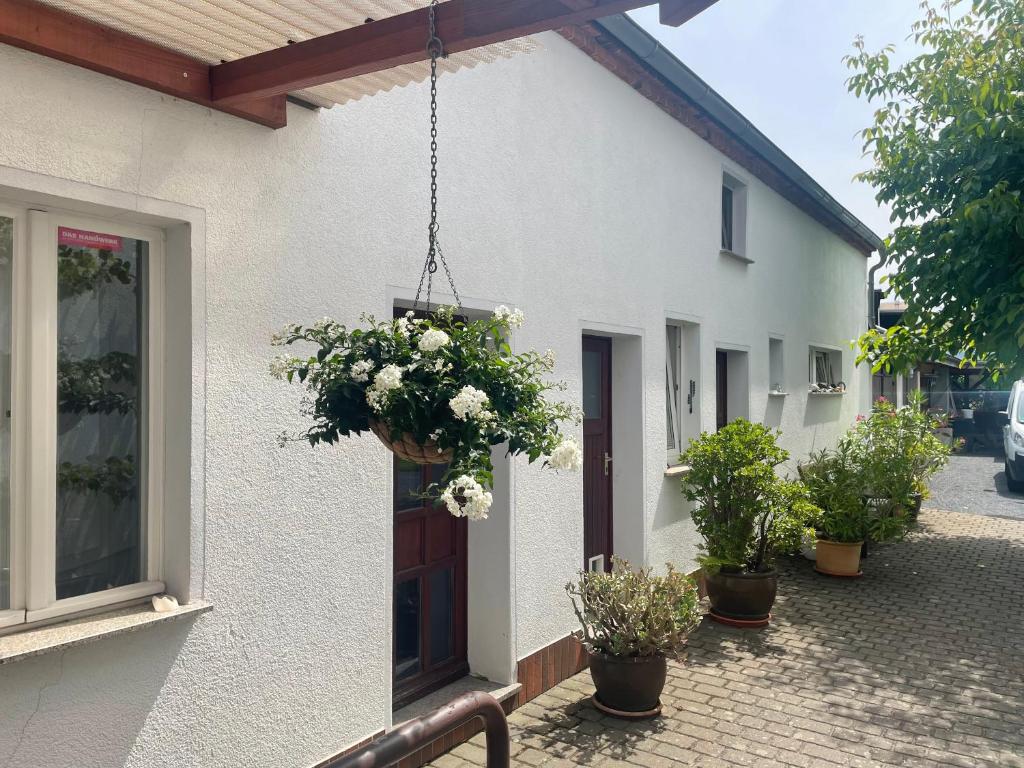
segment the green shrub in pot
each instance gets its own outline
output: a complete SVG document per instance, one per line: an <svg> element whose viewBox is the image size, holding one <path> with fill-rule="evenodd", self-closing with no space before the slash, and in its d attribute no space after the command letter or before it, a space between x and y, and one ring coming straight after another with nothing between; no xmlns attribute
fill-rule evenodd
<svg viewBox="0 0 1024 768"><path fill-rule="evenodd" d="M776 553L799 550L801 537L817 513L802 483L785 480L777 476L776 467L788 459L788 453L777 444L778 432L739 418L714 433L705 432L690 444L681 460L692 468L682 481L683 493L694 505L691 515L702 540L700 562L704 572L713 618L746 626L762 626L767 623L777 590L777 576L773 566Z"/></svg>
<svg viewBox="0 0 1024 768"><path fill-rule="evenodd" d="M613 558L611 571L581 572L578 581L565 586L581 626L580 639L590 653L590 667L597 691L595 703L605 711L623 716L653 714L660 708L659 699L666 677L666 658L677 656L689 634L700 621L698 588L691 578L676 571L670 564L665 575L655 575L651 568L633 569L623 559Z"/></svg>

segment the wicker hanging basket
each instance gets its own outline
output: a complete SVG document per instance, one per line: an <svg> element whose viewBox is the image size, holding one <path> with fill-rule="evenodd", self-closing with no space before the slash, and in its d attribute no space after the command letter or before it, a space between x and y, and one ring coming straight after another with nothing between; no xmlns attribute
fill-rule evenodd
<svg viewBox="0 0 1024 768"><path fill-rule="evenodd" d="M400 440L392 441L390 428L386 423L374 420L370 420L369 424L372 431L388 449L400 458L418 464L443 464L450 463L454 454L453 449L439 450L436 442L429 440L424 444L418 443L410 433L403 433Z"/></svg>

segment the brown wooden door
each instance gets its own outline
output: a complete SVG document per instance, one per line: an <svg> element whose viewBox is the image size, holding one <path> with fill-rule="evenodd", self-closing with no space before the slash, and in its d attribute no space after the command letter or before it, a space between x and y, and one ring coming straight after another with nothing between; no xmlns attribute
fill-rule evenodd
<svg viewBox="0 0 1024 768"><path fill-rule="evenodd" d="M727 376L728 362L728 356L726 352L720 351L716 351L716 429L722 429L728 422L728 412L727 408L728 386Z"/></svg>
<svg viewBox="0 0 1024 768"><path fill-rule="evenodd" d="M466 651L466 556L468 532L466 518L454 518L443 505L433 505L417 497L430 483L439 481L447 467L418 465L396 458L394 474L394 534L393 707L398 708L466 674L468 670Z"/></svg>
<svg viewBox="0 0 1024 768"><path fill-rule="evenodd" d="M611 452L612 447L611 392L611 340L606 338L583 336L582 366L584 422L584 568L588 570L597 565L592 558L603 557L603 562L598 563L606 570L610 569L612 550L612 475Z"/></svg>

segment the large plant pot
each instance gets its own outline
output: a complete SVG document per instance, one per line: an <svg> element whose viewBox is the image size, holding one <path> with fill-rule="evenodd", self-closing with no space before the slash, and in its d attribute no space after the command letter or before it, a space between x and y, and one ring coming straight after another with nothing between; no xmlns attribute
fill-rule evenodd
<svg viewBox="0 0 1024 768"><path fill-rule="evenodd" d="M817 557L815 570L826 575L844 577L857 577L862 575L860 568L861 552L864 542L846 543L818 539L816 546Z"/></svg>
<svg viewBox="0 0 1024 768"><path fill-rule="evenodd" d="M777 573L773 571L762 573L728 573L720 571L716 573L705 574L707 592L711 608L711 618L722 623L744 627L759 627L767 625L770 619L770 613L777 594Z"/></svg>
<svg viewBox="0 0 1024 768"><path fill-rule="evenodd" d="M662 656L634 657L619 657L593 652L590 655L590 670L596 689L594 700L595 706L606 713L625 718L651 717L661 712L660 696L665 686L667 671L666 657Z"/></svg>

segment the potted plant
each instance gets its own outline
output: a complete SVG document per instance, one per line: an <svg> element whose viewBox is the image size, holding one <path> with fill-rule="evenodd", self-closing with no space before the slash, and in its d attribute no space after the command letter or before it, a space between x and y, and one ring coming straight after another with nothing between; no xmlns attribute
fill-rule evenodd
<svg viewBox="0 0 1024 768"><path fill-rule="evenodd" d="M580 572L578 581L565 585L581 627L580 640L589 652L590 668L596 690L593 702L597 708L612 715L629 718L654 716L661 711L660 696L666 681L667 659L678 656L690 631L700 622L698 589L692 579L668 566L665 576L654 575L651 568L633 570L627 561L613 557L611 571Z"/></svg>
<svg viewBox="0 0 1024 768"><path fill-rule="evenodd" d="M762 425L738 419L714 433L704 433L690 444L680 460L691 468L682 481L684 495L693 503L692 518L703 541L701 563L713 619L737 626L755 627L767 625L777 591L777 575L773 560L778 552L799 550L802 535L817 513L802 483L783 480L776 473L776 467L788 459L788 453L776 444L778 433Z"/></svg>
<svg viewBox="0 0 1024 768"><path fill-rule="evenodd" d="M578 470L583 456L578 441L561 435L559 422L580 420L580 408L546 399L550 391L565 388L542 378L554 367L553 354L513 353L508 341L510 329L522 325L522 312L501 306L487 319L468 322L456 316L454 308L444 306L428 317L418 317L412 312L392 321L378 322L364 315L364 328L350 329L327 318L309 327L290 325L272 339L276 346L306 345L313 353L280 356L270 365L273 376L304 384L309 392L305 410L315 423L296 438L283 433L281 443L299 439L314 445L333 444L341 438L371 430L392 452L412 462L449 464L442 481L429 489L429 495L438 496L453 515L478 519L487 517L493 484L491 447L506 444L509 455L526 455L531 463L541 458L552 468Z"/></svg>

